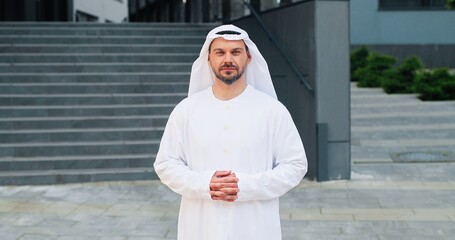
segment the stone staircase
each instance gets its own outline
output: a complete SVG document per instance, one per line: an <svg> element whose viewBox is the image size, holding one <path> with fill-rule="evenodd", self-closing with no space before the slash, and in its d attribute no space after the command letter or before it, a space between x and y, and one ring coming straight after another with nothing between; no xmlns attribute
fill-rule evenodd
<svg viewBox="0 0 455 240"><path fill-rule="evenodd" d="M0 185L26 185L98 181L151 179L156 177L152 166L162 133L169 114L175 105L186 96L191 65L198 54L206 34L213 26L200 24L87 24L65 23L0 23Z"/></svg>

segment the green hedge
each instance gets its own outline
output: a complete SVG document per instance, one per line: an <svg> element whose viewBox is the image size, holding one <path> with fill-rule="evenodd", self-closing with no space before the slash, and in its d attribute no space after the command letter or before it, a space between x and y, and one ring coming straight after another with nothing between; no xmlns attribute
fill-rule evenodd
<svg viewBox="0 0 455 240"><path fill-rule="evenodd" d="M389 69L384 73L384 77L381 80L381 86L386 93L414 93L414 82L416 77L416 73L423 68L423 65L418 57L411 57L404 60L398 67Z"/></svg>
<svg viewBox="0 0 455 240"><path fill-rule="evenodd" d="M419 98L423 100L455 100L455 74L450 72L448 68L436 68L436 69L425 71L423 71L417 75L414 87L415 91L420 94Z"/></svg>
<svg viewBox="0 0 455 240"><path fill-rule="evenodd" d="M353 78L357 80L357 85L360 87L380 87L382 79L385 77L384 73L392 68L396 61L395 58L377 53L372 53L368 55L365 67L357 69L354 73Z"/></svg>
<svg viewBox="0 0 455 240"><path fill-rule="evenodd" d="M432 70L424 70L425 68L421 61L418 57L410 57L406 59L399 65L395 66L397 60L390 56L377 53L372 53L364 46L351 52L351 81L356 81L358 87L382 87L386 93L418 93L421 100L455 100L455 73L446 68L439 68Z"/></svg>
<svg viewBox="0 0 455 240"><path fill-rule="evenodd" d="M366 67L367 63L367 59L370 54L369 49L365 46L363 46L353 51L352 52L350 58L350 65L351 81L358 81L358 80L355 75L356 70Z"/></svg>
<svg viewBox="0 0 455 240"><path fill-rule="evenodd" d="M447 8L451 9L455 9L455 0L447 0Z"/></svg>

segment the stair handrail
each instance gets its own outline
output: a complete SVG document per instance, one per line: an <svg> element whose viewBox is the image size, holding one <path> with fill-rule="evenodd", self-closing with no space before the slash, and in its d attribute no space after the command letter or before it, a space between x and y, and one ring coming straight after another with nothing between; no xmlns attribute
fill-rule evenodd
<svg viewBox="0 0 455 240"><path fill-rule="evenodd" d="M294 62L290 57L285 51L282 45L274 36L267 27L257 12L251 5L250 3L245 0L243 0L243 2L250 10L250 11L261 26L268 36L271 41L273 42L283 56L287 62L297 75L300 81L300 83L304 85L309 92L313 92L314 91L310 84L305 78L308 74L302 74L301 72Z"/></svg>

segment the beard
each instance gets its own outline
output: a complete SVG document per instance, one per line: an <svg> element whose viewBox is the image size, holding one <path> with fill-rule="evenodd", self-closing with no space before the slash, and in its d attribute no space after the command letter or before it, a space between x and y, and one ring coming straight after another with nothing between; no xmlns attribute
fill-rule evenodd
<svg viewBox="0 0 455 240"><path fill-rule="evenodd" d="M217 78L227 85L230 85L237 81L239 79L240 79L243 74L245 70L246 69L242 69L240 72L238 69L239 68L231 64L226 64L222 66L221 66L219 71L212 70ZM237 70L237 74L230 74L226 76L224 76L221 74L221 70L224 68L233 68L233 67ZM231 72L233 72L232 70Z"/></svg>

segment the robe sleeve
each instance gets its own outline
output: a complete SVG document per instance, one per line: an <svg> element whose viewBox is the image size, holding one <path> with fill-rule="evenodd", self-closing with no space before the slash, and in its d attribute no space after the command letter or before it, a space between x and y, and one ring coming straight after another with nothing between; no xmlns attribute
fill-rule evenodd
<svg viewBox="0 0 455 240"><path fill-rule="evenodd" d="M182 106L178 105L171 114L165 129L155 161L154 166L155 171L162 182L175 192L185 197L192 198L211 199L209 192L209 186L211 178L215 171L207 171L199 172L192 170L189 168L185 159L183 136L184 116Z"/></svg>
<svg viewBox="0 0 455 240"><path fill-rule="evenodd" d="M275 123L272 144L273 144L274 160L273 169L255 173L235 173L239 180L238 184L239 190L237 201L266 200L280 197L291 189L299 184L307 171L307 160L303 144L296 127L288 111L283 107L284 109Z"/></svg>

